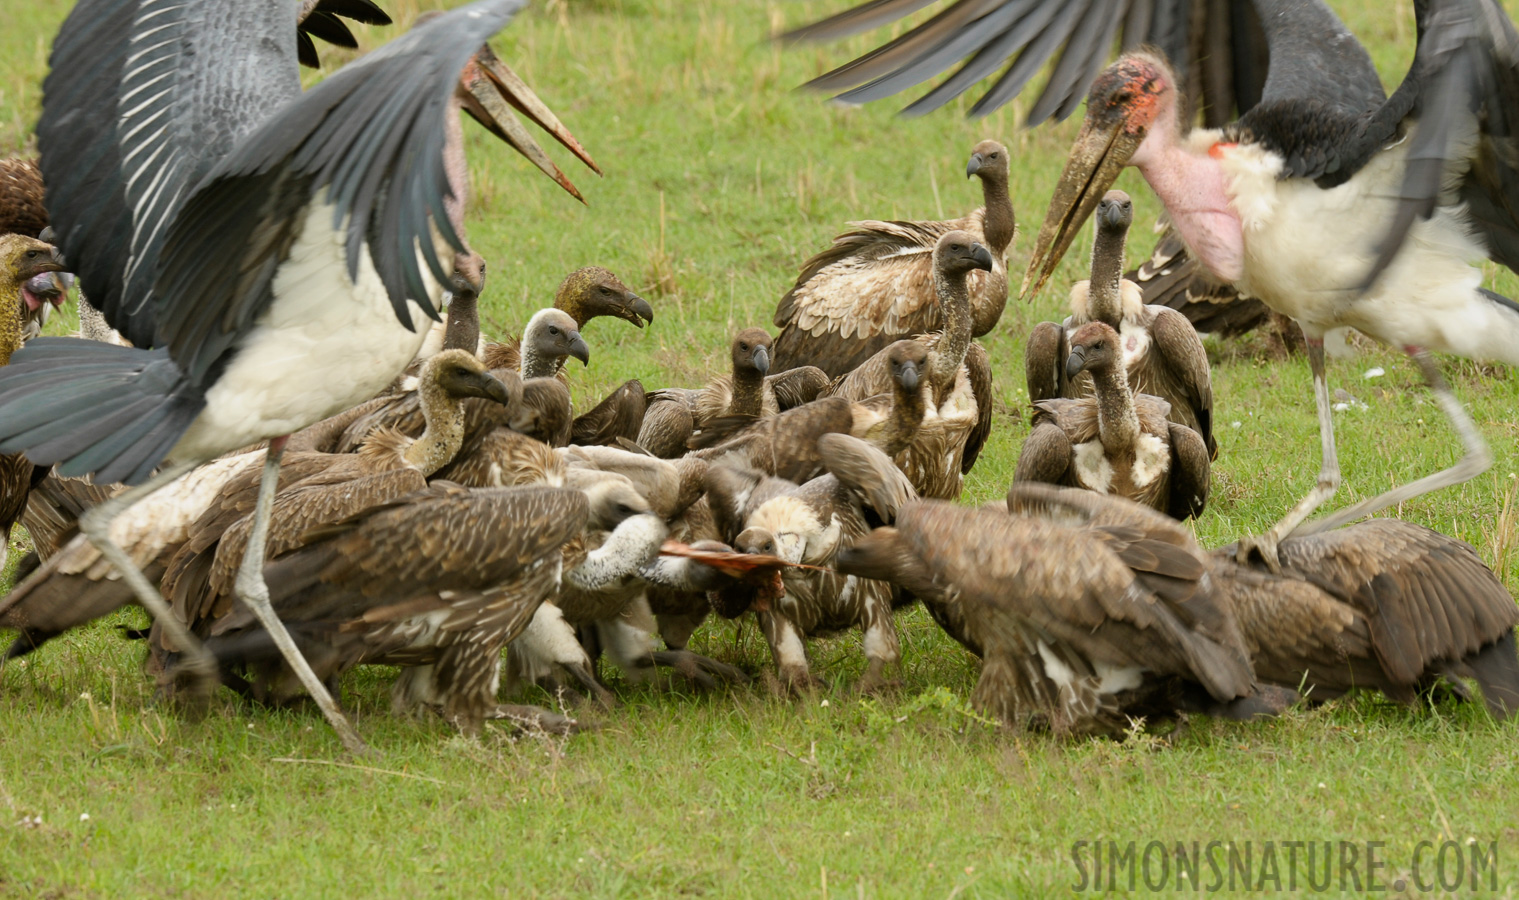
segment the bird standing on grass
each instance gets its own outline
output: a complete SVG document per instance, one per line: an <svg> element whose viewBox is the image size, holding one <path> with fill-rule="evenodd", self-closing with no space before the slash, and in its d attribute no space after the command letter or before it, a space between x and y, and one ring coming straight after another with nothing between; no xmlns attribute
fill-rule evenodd
<svg viewBox="0 0 1519 900"><path fill-rule="evenodd" d="M261 572L268 518L285 434L377 394L415 356L457 256L469 253L444 201L463 195L462 134L452 124L465 109L562 183L567 183L509 110L515 105L577 152L578 144L524 83L480 47L521 7L519 0L485 0L439 16L301 93L292 4L254 5L215 0L170 5L162 0L82 0L56 37L38 130L41 161L59 244L107 321L136 345L135 349L69 339L36 339L0 375L0 451L24 451L38 464L60 463L59 472L136 485L86 515L81 528L121 572L169 636L186 651L185 663L202 685L210 686L215 664L110 536L110 521L125 508L208 459L261 440L272 439L237 594L254 611L348 747L364 748L270 608Z"/></svg>

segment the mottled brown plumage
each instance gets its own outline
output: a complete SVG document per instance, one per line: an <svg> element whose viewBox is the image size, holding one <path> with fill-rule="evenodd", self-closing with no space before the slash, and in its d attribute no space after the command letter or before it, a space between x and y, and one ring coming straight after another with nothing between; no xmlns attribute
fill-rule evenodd
<svg viewBox="0 0 1519 900"><path fill-rule="evenodd" d="M41 173L35 160L14 157L0 159L0 233L13 233L36 238L50 222L44 203L44 187Z"/></svg>
<svg viewBox="0 0 1519 900"><path fill-rule="evenodd" d="M319 676L327 681L358 664L379 663L406 667L392 691L398 709L432 707L466 733L475 733L493 709L502 648L525 627L539 605L554 591L560 547L585 527L591 511L582 492L550 488L466 489L440 481L423 491L319 531L306 546L270 563L265 570L273 605ZM241 686L234 673L247 669L254 694L278 700L292 696L298 688L272 643L247 612L225 618L206 645L218 658L228 681Z"/></svg>
<svg viewBox="0 0 1519 900"><path fill-rule="evenodd" d="M570 442L577 445L615 446L619 439L635 441L640 432L646 409L646 391L639 379L630 379L611 392L597 405L572 420Z"/></svg>
<svg viewBox="0 0 1519 900"><path fill-rule="evenodd" d="M1078 400L1060 399L1036 401L1033 428L1025 440L1013 480L1071 486L1130 498L1181 519L1200 515L1206 505L1210 475L1208 453L1200 437L1190 429L1167 420L1168 404L1160 398L1130 392L1120 355L1118 333L1102 322L1089 322L1071 335L1071 354L1065 366L1069 375L1091 372L1095 395Z"/></svg>
<svg viewBox="0 0 1519 900"><path fill-rule="evenodd" d="M1064 371L1073 332L1090 321L1103 322L1119 333L1128 383L1135 393L1156 396L1169 403L1168 420L1192 429L1202 437L1211 459L1218 454L1212 427L1213 398L1207 356L1196 331L1184 316L1164 306L1146 304L1139 285L1121 277L1127 232L1132 220L1132 201L1121 191L1109 191L1098 206L1090 279L1075 283L1071 293L1071 314L1063 323L1041 322L1030 335L1025 355L1026 379L1031 402L1059 398L1078 399L1092 394L1091 377L1085 374L1069 375Z"/></svg>
<svg viewBox="0 0 1519 900"><path fill-rule="evenodd" d="M781 331L775 346L775 366L782 371L799 365L816 365L834 378L850 371L894 341L944 329L942 299L937 296L932 259L935 244L949 231L966 231L990 249L993 265L970 278L973 336L985 335L997 324L1007 299L1006 253L1015 232L1014 214L1008 191L1009 154L1004 146L992 140L976 145L966 172L981 178L985 206L960 219L945 221L866 221L850 223L855 229L835 237L833 246L805 263L794 287L780 300L773 322Z"/></svg>
<svg viewBox="0 0 1519 900"><path fill-rule="evenodd" d="M849 433L853 427L852 403L840 397L827 397L767 418L727 417L710 423L692 439L692 455L710 464L750 469L794 481L805 481L821 473L825 467L818 450L818 438L825 434L838 432Z"/></svg>
<svg viewBox="0 0 1519 900"><path fill-rule="evenodd" d="M916 440L898 460L921 496L948 499L958 498L964 479L991 427L990 363L972 339L972 313L966 278L973 272L989 268L993 256L967 232L953 231L942 236L934 251L934 276L944 317L943 331L911 337L927 351L921 373L925 412ZM894 390L889 346L831 384L828 394L858 401Z"/></svg>
<svg viewBox="0 0 1519 900"><path fill-rule="evenodd" d="M1519 660L1516 656L1514 626L1519 623L1519 606L1469 544L1397 519L1376 519L1327 532L1284 540L1279 547L1282 573L1274 576L1263 565L1248 569L1235 563L1235 547L1222 548L1211 557L1219 593L1233 603L1261 680L1295 687L1301 683L1309 699L1329 699L1359 687L1377 689L1398 702L1409 704L1443 677L1465 695L1458 678L1476 678L1490 712L1500 720L1519 712Z"/></svg>
<svg viewBox="0 0 1519 900"><path fill-rule="evenodd" d="M970 701L1009 726L1045 725L1061 735L1118 734L1128 727L1127 713L1162 711L1182 698L1244 716L1268 710L1259 702L1248 657L1228 612L1203 591L1190 591L1179 601L1149 588L1138 572L1107 541L1051 519L925 501L904 505L894 527L878 529L840 557L836 568L859 576L888 579L920 598L951 635L982 658L981 675ZM1196 582L1205 568L1194 555L1176 554L1145 559L1140 565ZM1143 556L1143 535L1129 535L1132 555Z"/></svg>

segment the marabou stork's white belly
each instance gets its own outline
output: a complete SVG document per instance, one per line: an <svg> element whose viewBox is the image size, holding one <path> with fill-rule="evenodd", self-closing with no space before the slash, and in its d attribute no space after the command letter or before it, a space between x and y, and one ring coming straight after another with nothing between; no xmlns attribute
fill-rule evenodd
<svg viewBox="0 0 1519 900"><path fill-rule="evenodd" d="M171 452L171 460L204 459L272 437L288 434L372 397L391 382L415 356L426 335L428 320L416 303L410 303L410 316L417 327L411 331L399 321L367 250L362 254L357 283L348 278L343 231L332 229L332 206L314 201L299 238L274 278L274 302L261 314L221 377L207 391L205 408ZM424 262L421 269L434 305L443 291Z"/></svg>
<svg viewBox="0 0 1519 900"><path fill-rule="evenodd" d="M1442 205L1429 220L1416 221L1400 253L1372 288L1362 296L1357 288L1375 261L1379 244L1396 215L1409 139L1382 151L1345 183L1327 191L1304 178L1277 179L1281 158L1255 145L1224 145L1219 155L1228 178L1230 198L1243 224L1244 274L1237 286L1299 322L1311 337L1347 325L1394 346L1416 345L1471 357L1519 361L1519 316L1498 306L1479 293L1486 248L1471 232L1464 205ZM1450 199L1468 164L1462 162L1447 173ZM1457 137L1452 156L1462 161L1473 137Z"/></svg>

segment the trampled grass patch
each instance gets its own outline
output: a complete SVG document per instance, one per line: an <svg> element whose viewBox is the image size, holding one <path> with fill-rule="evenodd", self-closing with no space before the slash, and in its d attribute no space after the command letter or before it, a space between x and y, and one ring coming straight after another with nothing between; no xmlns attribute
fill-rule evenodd
<svg viewBox="0 0 1519 900"><path fill-rule="evenodd" d="M802 701L775 700L759 687L705 695L616 682L623 703L596 731L566 740L511 736L491 726L480 741L459 740L441 721L391 717L386 670L355 672L342 698L378 757L347 759L313 708L266 710L221 693L205 720L192 722L154 704L137 645L120 639L118 626L142 619L134 609L62 638L0 674L0 896L104 897L561 896L1034 896L1111 886L1141 892L1161 859L1147 845L1162 842L1171 890L1214 885L1213 869L1177 880L1194 841L1221 867L1218 885L1287 891L1286 842L1335 842L1334 893L1418 878L1451 894L1514 893L1519 873L1515 729L1440 697L1409 710L1365 696L1250 725L1195 719L1168 740L1065 744L991 729L966 708L975 663L917 608L898 617L905 651L899 691L865 700L847 690L864 666L857 636L812 642L814 666L834 686ZM851 219L955 216L979 204L979 188L960 177L969 148L986 135L1004 139L1016 156L1011 189L1024 232L1012 247L1010 269L1020 272L1076 123L1018 132L1019 104L974 123L952 111L912 121L894 117L892 103L846 110L792 88L879 39L784 52L763 39L778 26L811 20L844 4L745 0L554 0L524 13L495 46L559 113L608 173L600 180L551 149L590 201L583 208L471 125L471 241L491 263L481 317L492 335L518 331L569 270L595 262L618 272L656 306L656 323L643 332L605 319L586 329L594 364L572 373L578 399L589 402L630 376L651 386L694 385L726 362L728 335L746 325L765 325L800 263ZM1250 339L1212 348L1219 452L1214 500L1195 530L1207 546L1268 525L1310 485L1320 464L1307 365ZM1368 345L1331 365L1331 383L1359 400L1337 416L1346 503L1455 462L1460 445L1402 354ZM1409 503L1401 515L1472 542L1512 589L1519 586L1513 514L1519 383L1506 368L1447 360L1446 370L1493 446L1493 471L1469 484ZM996 367L997 430L967 484L965 503L1002 496L1028 425L1021 345L1031 324L1062 314L1063 288L1025 304L1015 300L986 344ZM37 115L48 41L70 5L62 0L2 0L9 27L0 31L0 139L19 152ZM1413 49L1412 3L1336 0L1390 83L1400 78ZM709 622L693 648L759 672L770 659L753 623ZM1133 172L1123 178L1147 226L1159 208ZM1076 248L1054 283L1077 279L1087 251ZM431 3L384 0L403 23ZM1489 284L1512 296L1519 281L1504 271ZM1131 260L1150 248L1143 227L1135 229ZM367 47L396 33L376 28L361 35ZM1296 889L1314 887L1300 858ZM1348 875L1340 841L1358 854ZM349 55L324 49L329 66Z"/></svg>

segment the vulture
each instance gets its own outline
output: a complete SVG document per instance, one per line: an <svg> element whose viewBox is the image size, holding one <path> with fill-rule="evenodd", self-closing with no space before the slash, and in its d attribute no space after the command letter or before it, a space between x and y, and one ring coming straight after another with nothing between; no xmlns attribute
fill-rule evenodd
<svg viewBox="0 0 1519 900"><path fill-rule="evenodd" d="M945 301L940 297L933 258L936 245L950 232L966 232L988 249L993 263L967 279L973 337L985 335L998 323L1008 296L1006 253L1015 233L1014 212L1008 192L1009 154L1004 145L989 139L975 146L965 172L981 179L985 205L960 219L944 221L864 221L850 223L854 229L836 237L832 246L806 262L794 286L779 302L773 322L781 331L775 345L774 364L779 372L801 365L815 365L833 378L847 373L896 340L946 328Z"/></svg>
<svg viewBox="0 0 1519 900"><path fill-rule="evenodd" d="M920 375L925 411L918 439L899 461L921 496L954 500L959 496L964 479L990 432L992 411L990 364L984 351L972 339L973 324L967 278L976 271L989 271L994 264L991 252L966 231L950 231L940 237L932 255L935 287L944 315L943 330L914 337L928 352ZM894 390L889 345L829 386L829 395L859 401Z"/></svg>
<svg viewBox="0 0 1519 900"><path fill-rule="evenodd" d="M1464 696L1465 689L1455 678L1476 678L1492 715L1505 719L1519 709L1519 667L1513 632L1519 613L1512 597L1469 545L1421 526L1395 519L1376 519L1327 533L1283 541L1283 572L1274 574L1258 560L1249 566L1236 563L1232 546L1204 554L1184 532L1152 510L1122 498L1036 484L1014 484L1006 499L1011 513L1059 518L1109 540L1140 532L1159 534L1171 530L1173 543L1202 559L1208 567L1214 594L1235 616L1259 681L1301 691L1309 701L1328 700L1360 687L1379 690L1397 702L1408 703L1442 678Z"/></svg>
<svg viewBox="0 0 1519 900"><path fill-rule="evenodd" d="M552 307L566 314L573 323L577 334L595 318L607 316L621 319L641 328L646 324L652 324L654 314L648 302L629 289L615 274L600 266L586 266L571 272L557 288ZM484 344L483 358L491 368L515 368L519 366L520 340L503 341ZM468 313L478 333L478 315L473 306L467 306Z"/></svg>
<svg viewBox="0 0 1519 900"><path fill-rule="evenodd" d="M1281 574L1274 574L1258 560L1247 567L1236 562L1234 546L1213 553L1215 589L1233 604L1260 679L1304 690L1310 700L1329 699L1359 688L1374 688L1399 703L1412 704L1421 693L1442 680L1466 696L1460 678L1476 679L1491 715L1503 720L1519 712L1519 669L1514 630L1519 614L1512 596L1470 545L1418 525L1395 519L1374 519L1335 530L1287 539L1280 544Z"/></svg>
<svg viewBox="0 0 1519 900"><path fill-rule="evenodd" d="M731 374L718 375L701 390L669 388L647 394L648 408L636 442L654 456L669 459L684 455L691 435L715 421L732 415L751 419L773 415L814 400L828 386L829 378L822 370L812 366L799 366L773 376L768 375L771 365L772 338L764 329L750 328L737 333L730 346Z"/></svg>
<svg viewBox="0 0 1519 900"><path fill-rule="evenodd" d="M838 572L891 582L922 601L945 631L982 660L980 676L970 699L974 707L1011 727L1042 726L1061 736L1120 735L1130 728L1129 716L1169 714L1181 708L1242 718L1278 712L1296 695L1259 687L1231 611L1210 593L1206 565L1185 531L1169 521L1153 530L1129 529L1109 535L1093 534L1062 516L1014 515L996 508L966 508L939 501L907 503L897 514L895 526L878 528L838 555Z"/></svg>
<svg viewBox="0 0 1519 900"><path fill-rule="evenodd" d="M609 529L627 515L617 501L597 507L580 491L543 487L469 489L437 481L425 489L317 531L306 545L269 563L264 570L274 606L319 678L330 683L357 664L383 664L403 667L391 691L397 712L431 708L468 735L478 732L485 718L523 716L522 707L498 707L495 697L503 646L522 631L541 603L553 595L559 580L561 548L592 522ZM240 606L215 623L205 646L216 655L224 681L235 689L275 702L295 696L302 688L266 631ZM554 716L527 710L527 716L549 725Z"/></svg>
<svg viewBox="0 0 1519 900"><path fill-rule="evenodd" d="M1089 321L1103 322L1119 333L1128 383L1136 393L1159 397L1170 405L1168 420L1196 431L1207 445L1210 458L1216 458L1217 446L1212 431L1212 394L1207 355L1197 334L1185 316L1165 306L1145 305L1140 286L1122 276L1126 236L1133 219L1132 202L1126 193L1111 190L1098 205L1090 279L1076 283L1071 292L1071 314L1062 325L1047 321L1036 326L1029 338L1025 358L1028 391L1031 402L1057 398L1079 398L1093 392L1089 375L1073 378L1065 374L1072 332Z"/></svg>
<svg viewBox="0 0 1519 900"><path fill-rule="evenodd" d="M885 352L892 388L890 394L879 394L853 404L853 436L866 440L900 465L905 451L917 441L927 444L938 439L940 456L950 453L949 442L954 439L955 419L936 416L927 422L927 428L938 435L935 439L924 432L926 404L920 378L928 362L929 350L922 341L900 340L889 346Z"/></svg>
<svg viewBox="0 0 1519 900"><path fill-rule="evenodd" d="M562 185L573 188L512 113L514 105L584 158L584 151L542 101L482 45L518 10L521 0L486 0L437 16L302 92L293 4L235 5L222 0L163 5L153 0L80 0L54 40L37 131L52 227L92 301L133 348L69 338L33 339L0 374L0 453L25 452L35 464L134 486L86 514L80 527L127 579L142 605L187 653L189 671L209 685L215 665L111 536L110 521L131 505L211 458L267 439L266 470L238 594L256 611L349 749L364 746L284 632L266 598L259 562L285 438L290 433L377 394L416 356L457 256L468 256L458 203L466 170L459 113L470 112ZM80 123L116 122L116 128L81 128Z"/></svg>
<svg viewBox="0 0 1519 900"><path fill-rule="evenodd" d="M753 607L773 656L781 684L792 691L816 685L807 661L804 639L858 627L862 631L867 667L856 688L869 693L886 685L886 669L900 662L900 649L892 617L894 591L886 582L832 571L835 558L878 524L892 522L902 505L916 498L911 483L889 458L866 442L845 434L826 434L817 440L828 473L799 486L752 471L713 466L707 480L708 497L719 529L737 552L777 556L789 566L781 571L785 594L773 602L760 601Z"/></svg>
<svg viewBox="0 0 1519 900"><path fill-rule="evenodd" d="M1084 372L1091 374L1094 395L1080 399L1037 400L1031 430L1023 445L1013 480L1063 485L1127 497L1179 519L1200 516L1206 505L1210 481L1210 462L1206 445L1194 430L1166 419L1169 405L1164 399L1130 391L1120 350L1122 337L1103 322L1088 322L1070 336L1070 354L1064 368L1071 381Z"/></svg>
<svg viewBox="0 0 1519 900"><path fill-rule="evenodd" d="M62 271L63 267L51 245L20 233L0 234L0 366L7 366L23 344L23 309L37 300L27 286L37 276ZM23 453L0 455L0 570L4 569L8 555L10 536L13 525L23 515L34 479L34 466Z"/></svg>

